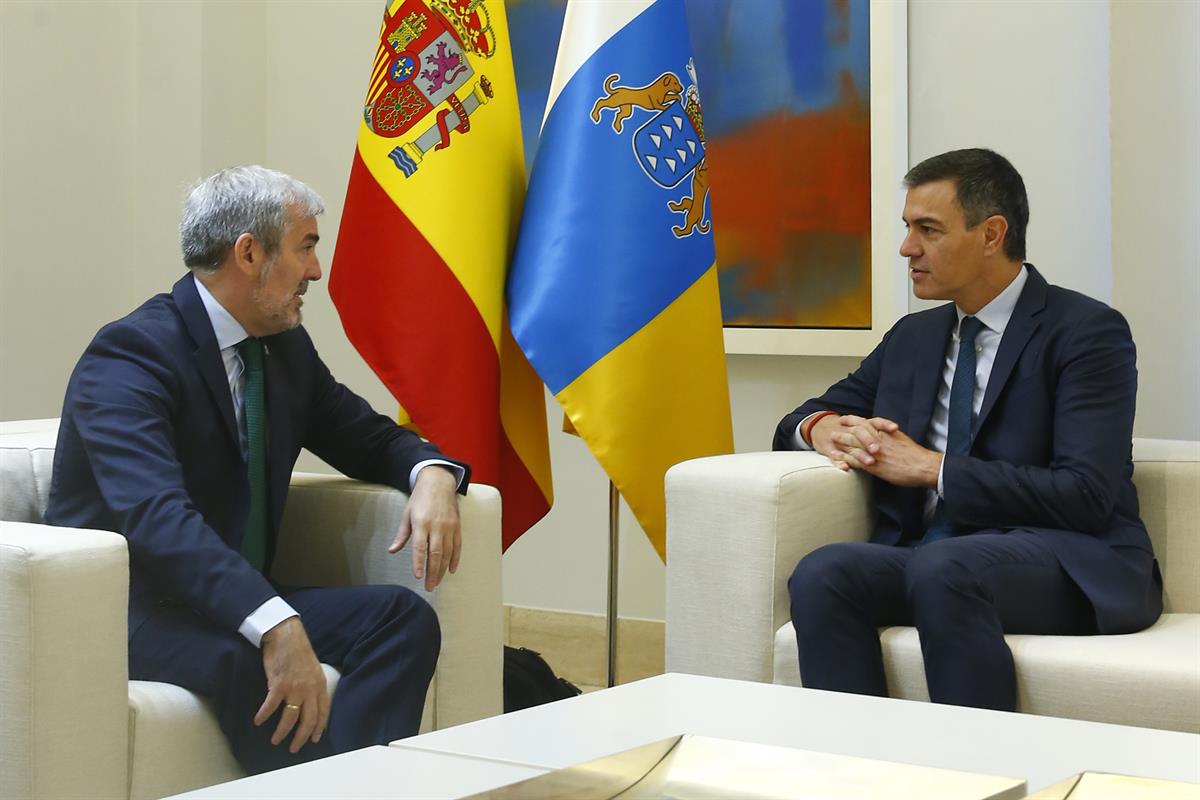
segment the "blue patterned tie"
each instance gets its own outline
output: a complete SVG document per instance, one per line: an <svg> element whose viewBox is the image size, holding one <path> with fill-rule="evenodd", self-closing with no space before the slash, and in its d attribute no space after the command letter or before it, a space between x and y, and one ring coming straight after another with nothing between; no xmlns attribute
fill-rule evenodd
<svg viewBox="0 0 1200 800"><path fill-rule="evenodd" d="M264 403L263 346L258 338L247 338L237 346L243 362L246 377L243 398L243 414L247 438L247 468L250 490L250 506L240 551L248 562L261 572L265 566L267 529L266 417Z"/></svg>
<svg viewBox="0 0 1200 800"><path fill-rule="evenodd" d="M962 319L959 329L959 346L955 370L950 392L947 433L946 455L967 455L969 450L973 413L973 405L975 389L976 353L975 340L983 325L976 317L967 316ZM939 499L921 544L925 544L955 535L955 528L945 517L943 502Z"/></svg>

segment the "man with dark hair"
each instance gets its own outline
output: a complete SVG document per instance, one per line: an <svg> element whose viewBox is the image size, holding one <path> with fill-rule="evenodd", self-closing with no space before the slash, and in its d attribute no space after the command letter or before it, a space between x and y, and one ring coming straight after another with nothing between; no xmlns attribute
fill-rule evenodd
<svg viewBox="0 0 1200 800"><path fill-rule="evenodd" d="M986 149L947 152L918 164L905 176L907 195L903 216L908 232L901 246L917 298L953 301L900 319L854 373L784 418L775 432L774 449L816 449L843 470L859 469L872 475L878 518L869 542L844 542L818 548L800 561L788 583L804 686L881 696L887 694L878 627L914 624L919 632L930 698L936 702L1009 710L1016 707L1016 678L1004 633L1057 634L1126 633L1146 628L1162 613L1161 578L1138 508L1132 477L1131 445L1136 389L1135 349L1124 317L1102 303L1048 283L1024 258L1028 205L1023 180L1007 159Z"/></svg>
<svg viewBox="0 0 1200 800"><path fill-rule="evenodd" d="M324 211L320 197L303 183L273 170L249 165L223 170L191 188L179 228L185 264L191 269L174 286L98 332L71 375L64 402L46 519L51 524L116 531L127 537L130 557L129 677L178 684L210 700L238 761L252 773L416 734L441 643L437 618L425 600L403 586L296 588L277 586L267 576L293 467L302 446L353 478L392 485L410 494L391 552L412 541L414 573L431 589L457 567L461 543L456 491L466 491L469 470L378 413L331 376L299 322L308 282L321 279L316 216ZM336 704L331 705L319 661L341 668Z"/></svg>
<svg viewBox="0 0 1200 800"><path fill-rule="evenodd" d="M1003 244L1003 253L1010 262L1023 262L1025 257L1026 235L1029 219L1029 209L1026 190L1021 176L1005 158L991 151L980 149L968 149L948 152L925 160L911 169L903 179L906 190L942 181L954 181L956 201L962 210L966 229L974 228L990 216L1003 216L1008 225Z"/></svg>

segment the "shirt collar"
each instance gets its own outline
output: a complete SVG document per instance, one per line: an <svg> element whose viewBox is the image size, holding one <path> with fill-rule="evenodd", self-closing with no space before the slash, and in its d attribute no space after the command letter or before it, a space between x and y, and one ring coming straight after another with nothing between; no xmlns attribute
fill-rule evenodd
<svg viewBox="0 0 1200 800"><path fill-rule="evenodd" d="M214 331L219 349L223 350L236 345L248 337L246 331L209 291L199 279L193 274L193 279Z"/></svg>
<svg viewBox="0 0 1200 800"><path fill-rule="evenodd" d="M1020 270L1007 287L974 315L984 326L1002 335L1011 317L1028 277L1028 270L1023 263ZM961 309L955 306L959 324L966 315Z"/></svg>

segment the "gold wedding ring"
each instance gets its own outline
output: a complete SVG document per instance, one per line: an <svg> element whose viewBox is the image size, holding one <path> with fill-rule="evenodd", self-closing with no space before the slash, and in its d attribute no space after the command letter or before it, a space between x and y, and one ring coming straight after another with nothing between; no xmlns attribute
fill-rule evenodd
<svg viewBox="0 0 1200 800"><path fill-rule="evenodd" d="M300 706L295 704L287 703L284 708L296 710L294 711L300 712Z"/></svg>

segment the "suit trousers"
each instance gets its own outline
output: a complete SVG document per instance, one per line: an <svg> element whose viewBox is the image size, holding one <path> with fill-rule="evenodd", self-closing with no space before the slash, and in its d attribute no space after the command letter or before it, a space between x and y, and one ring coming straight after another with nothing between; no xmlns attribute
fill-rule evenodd
<svg viewBox="0 0 1200 800"><path fill-rule="evenodd" d="M888 695L878 628L897 625L915 625L919 634L930 698L935 702L1001 710L1016 710L1016 680L1011 651L1003 639L1005 633L1079 635L1096 633L1095 613L1085 595L1066 573L1051 549L1036 532L1018 531L986 531L915 546L891 546L867 543L838 542L815 550L800 561L788 582L792 622L797 635L801 676L804 687L882 696Z"/></svg>
<svg viewBox="0 0 1200 800"><path fill-rule="evenodd" d="M238 633L220 628L186 607L168 607L153 615L130 637L130 678L167 682L189 689L211 701L235 757L250 775L417 734L440 647L440 628L434 611L425 600L406 588L395 586L280 589L280 594L299 614L318 660L341 671L325 735L318 743L308 743L295 754L288 753L291 735L275 747L270 741L283 707L259 728L252 721L268 693L261 651Z"/></svg>

